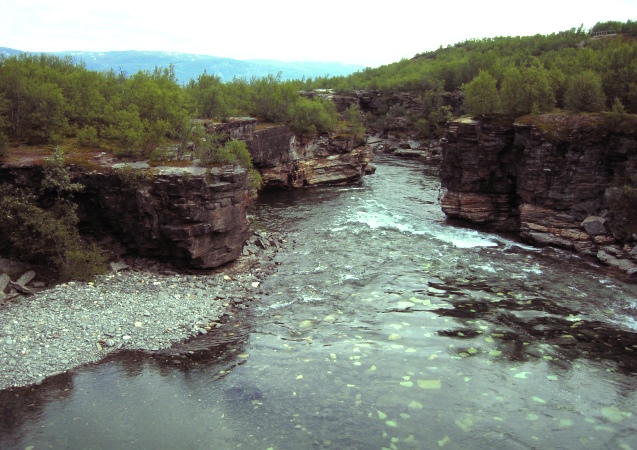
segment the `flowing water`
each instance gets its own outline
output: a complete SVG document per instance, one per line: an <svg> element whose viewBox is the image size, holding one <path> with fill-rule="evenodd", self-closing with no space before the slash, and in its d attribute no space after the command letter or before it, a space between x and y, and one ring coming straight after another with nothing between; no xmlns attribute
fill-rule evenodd
<svg viewBox="0 0 637 450"><path fill-rule="evenodd" d="M447 224L438 204L439 184L435 171L412 161L380 157L377 173L356 185L264 194L254 214L258 224L285 233L291 245L277 256L278 270L262 284L265 295L248 313L227 323L224 334L242 336L185 361L131 353L55 378L15 396L10 402L13 415L0 418L0 447L5 448L376 449L478 448L637 449L637 362L636 287L602 273L593 262L565 252L534 248L509 238Z"/></svg>

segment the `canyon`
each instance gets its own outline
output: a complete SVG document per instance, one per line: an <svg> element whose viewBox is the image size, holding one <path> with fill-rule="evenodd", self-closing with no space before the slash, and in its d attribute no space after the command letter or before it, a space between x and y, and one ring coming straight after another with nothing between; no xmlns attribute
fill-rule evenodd
<svg viewBox="0 0 637 450"><path fill-rule="evenodd" d="M261 123L255 118L237 118L220 123L205 122L206 131L245 142L266 189L296 189L325 184L349 184L374 171L374 153L392 153L399 156L417 156L426 164L439 165L441 185L441 209L447 217L490 231L514 233L533 245L561 247L589 256L630 275L637 273L637 235L634 230L634 204L623 200L622 182L637 176L637 132L632 115L613 125L604 113L583 115L559 113L518 117L496 116L473 119L461 116L447 122L443 138L421 139L410 125L406 115L417 116L421 105L414 94L384 94L374 91L358 91L346 96L326 91L307 94L331 99L340 113L355 103L369 121L380 118L386 120L384 129L369 128L364 140L341 131L299 137L286 125ZM200 167L150 167L145 162L116 165L98 158L95 162L104 170L73 169L73 178L87 188L78 196L80 217L85 227L116 235L123 248L119 254L130 252L174 262L180 266L201 269L215 268L239 257L250 231L246 213L252 199L246 170L236 164L208 169ZM39 166L6 164L0 168L0 181L33 188L42 176ZM458 114L461 102L456 94L444 94L451 113ZM400 109L404 114L387 114Z"/></svg>

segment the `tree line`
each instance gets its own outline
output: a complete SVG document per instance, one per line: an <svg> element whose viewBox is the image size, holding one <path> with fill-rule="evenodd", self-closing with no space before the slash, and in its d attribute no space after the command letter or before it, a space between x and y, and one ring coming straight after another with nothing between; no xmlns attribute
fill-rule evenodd
<svg viewBox="0 0 637 450"><path fill-rule="evenodd" d="M10 142L32 144L59 144L67 138L76 138L79 146L107 146L120 156L147 156L170 140L181 141L192 134L193 118L215 118L221 120L234 116L244 115L287 124L300 134L325 131L335 128L338 118L334 104L321 98L312 99L300 96L299 91L307 87L307 81L282 81L280 75L249 79L241 78L223 84L219 77L205 73L183 85L177 83L173 66L165 68L156 67L154 71L140 71L132 75L112 70L105 72L89 71L81 64L75 64L70 57L62 58L55 56L23 54L0 58L0 147L6 150Z"/></svg>
<svg viewBox="0 0 637 450"><path fill-rule="evenodd" d="M407 91L424 92L428 86L440 84L446 92L461 90L472 98L466 106L466 112L476 114L499 111L515 114L545 112L557 107L581 111L598 111L609 108L617 101L625 107L627 112L637 113L637 21L599 22L589 31L581 27L547 35L490 38L469 40L432 51L419 54L412 58L376 68L369 68L346 77L321 78L314 80L315 87L330 88L345 91L356 89L375 89L385 92ZM592 31L618 31L618 36L602 39L591 39Z"/></svg>

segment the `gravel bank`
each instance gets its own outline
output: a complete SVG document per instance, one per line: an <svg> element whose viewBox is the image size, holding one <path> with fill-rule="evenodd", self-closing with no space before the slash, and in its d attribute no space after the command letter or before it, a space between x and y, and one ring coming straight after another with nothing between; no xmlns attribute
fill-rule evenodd
<svg viewBox="0 0 637 450"><path fill-rule="evenodd" d="M188 338L213 331L221 316L230 312L232 307L244 307L258 298L260 281L274 265L271 260L280 242L272 240L273 246L265 249L249 244L244 251L243 265L250 268L239 274L190 275L180 274L161 275L156 273L139 271L125 271L102 276L92 283L69 283L60 285L31 297L23 297L0 307L0 389L39 383L46 377L67 371L82 364L98 361L117 349L152 350L164 349Z"/></svg>

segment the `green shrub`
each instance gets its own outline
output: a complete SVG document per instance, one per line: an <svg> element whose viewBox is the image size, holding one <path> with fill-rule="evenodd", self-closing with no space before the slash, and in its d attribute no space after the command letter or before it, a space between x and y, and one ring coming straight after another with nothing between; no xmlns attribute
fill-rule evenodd
<svg viewBox="0 0 637 450"><path fill-rule="evenodd" d="M0 249L12 256L23 260L51 266L58 276L63 279L89 280L97 274L106 272L106 262L100 250L93 245L88 245L82 240L77 227L79 220L76 212L77 206L72 200L73 194L84 189L81 184L71 182L70 175L64 165L64 156L60 148L56 147L52 156L45 160L44 175L40 188L40 194L47 197L53 197L53 204L45 209L38 204L38 198L35 193L19 189L7 184L0 185L0 235L4 237L0 243Z"/></svg>
<svg viewBox="0 0 637 450"><path fill-rule="evenodd" d="M332 101L320 98L313 99L309 99L305 97L300 97L288 108L286 124L300 137L313 134L326 132L334 129L337 122L337 116L335 107Z"/></svg>
<svg viewBox="0 0 637 450"><path fill-rule="evenodd" d="M78 144L83 147L95 147L99 146L99 142L98 133L96 128L92 126L86 126L79 129L77 133Z"/></svg>
<svg viewBox="0 0 637 450"><path fill-rule="evenodd" d="M363 139L366 130L361 114L359 107L356 105L352 104L343 114L345 121L349 123L349 129L350 133L356 141L361 142Z"/></svg>
<svg viewBox="0 0 637 450"><path fill-rule="evenodd" d="M465 110L474 116L479 116L494 113L498 111L500 107L500 101L496 85L496 79L488 72L481 70L477 76L470 82L462 86L462 90L465 96Z"/></svg>
<svg viewBox="0 0 637 450"><path fill-rule="evenodd" d="M611 119L613 126L618 126L624 118L626 114L624 107L619 98L615 97L612 106L611 111L609 115Z"/></svg>
<svg viewBox="0 0 637 450"><path fill-rule="evenodd" d="M4 237L0 245L0 249L13 257L27 261L50 266L60 279L68 279L91 280L95 275L106 272L106 262L100 250L93 245L88 245L82 241L77 228L78 221L75 203L59 198L51 208L44 209L37 205L35 195L22 190L16 190L14 186L5 184L0 187L0 234Z"/></svg>
<svg viewBox="0 0 637 450"><path fill-rule="evenodd" d="M260 190L263 185L263 180L261 175L257 169L251 168L248 171L248 185L249 189L254 190Z"/></svg>
<svg viewBox="0 0 637 450"><path fill-rule="evenodd" d="M116 170L117 174L124 185L125 185L132 189L137 189L139 188L153 179L153 171L150 169L142 169L134 168L127 164L124 165L124 166Z"/></svg>
<svg viewBox="0 0 637 450"><path fill-rule="evenodd" d="M605 97L602 86L602 80L599 74L589 70L587 70L572 76L568 81L564 97L565 107L570 110L578 112L597 112L602 111L605 107Z"/></svg>
<svg viewBox="0 0 637 450"><path fill-rule="evenodd" d="M505 69L503 73L503 81L499 92L502 106L504 112L510 114L515 114L519 115L532 113L537 114L550 111L555 107L556 101L552 86L552 81L549 72L541 66L536 66L525 68L520 68L513 66Z"/></svg>
<svg viewBox="0 0 637 450"><path fill-rule="evenodd" d="M214 134L208 135L199 143L195 152L202 166L209 167L220 164L225 164L236 163L245 168L249 169L253 167L251 156L245 142L237 140L231 140L222 145L221 142L224 138L223 136Z"/></svg>
<svg viewBox="0 0 637 450"><path fill-rule="evenodd" d="M42 191L52 191L58 198L68 198L72 197L73 193L79 192L83 190L84 186L79 183L72 183L69 173L64 165L64 154L60 147L54 147L52 156L45 159L44 170L44 177L41 184Z"/></svg>

